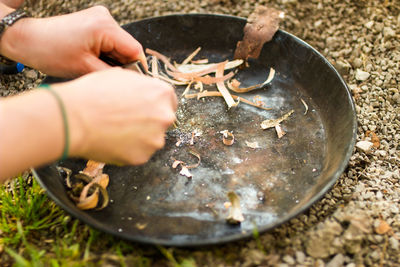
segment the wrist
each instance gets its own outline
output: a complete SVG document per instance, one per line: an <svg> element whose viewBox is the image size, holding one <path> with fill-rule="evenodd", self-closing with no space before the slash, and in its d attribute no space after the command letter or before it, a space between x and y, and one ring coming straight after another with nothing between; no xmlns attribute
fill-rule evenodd
<svg viewBox="0 0 400 267"><path fill-rule="evenodd" d="M64 106L66 119L68 120L68 146L68 156L72 157L83 156L86 148L85 141L85 132L84 121L81 113L83 109L79 107L79 95L75 92L74 88L71 88L70 83L66 82L67 83L59 83L51 85L53 91L60 97L62 101Z"/></svg>
<svg viewBox="0 0 400 267"><path fill-rule="evenodd" d="M9 27L8 27L1 33L0 38L0 54L6 57L15 61L19 61L20 59L24 57L24 44L29 43L28 34L30 30L26 28L29 27L29 24L36 19L32 18L24 17L18 20ZM36 34L32 32L31 34Z"/></svg>

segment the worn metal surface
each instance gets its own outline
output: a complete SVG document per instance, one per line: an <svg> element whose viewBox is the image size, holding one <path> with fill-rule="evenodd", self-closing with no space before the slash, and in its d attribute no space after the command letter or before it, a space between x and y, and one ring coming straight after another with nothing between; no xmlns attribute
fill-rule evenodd
<svg viewBox="0 0 400 267"><path fill-rule="evenodd" d="M212 244L230 241L251 236L255 226L261 231L266 231L288 220L306 209L329 189L344 170L354 146L356 127L354 107L346 85L334 69L321 55L299 39L280 30L271 42L265 45L259 59L250 62L250 68L241 72L237 76L244 86L265 81L270 66L276 70L275 78L266 88L242 95L251 101L256 97L274 110L264 111L241 103L238 107L228 110L222 98L186 99L181 101L177 114L179 127L168 132L165 148L156 153L147 164L137 167L124 167L106 166L104 170L110 177L109 193L112 203L102 211L79 211L68 198L62 177L58 173L54 165L66 166L76 172L84 168L85 160L71 159L38 169L36 173L40 183L54 200L74 216L99 229L130 240L148 243L181 246ZM207 57L212 63L232 58L236 42L241 39L245 20L233 17L210 15L177 15L143 20L124 26L126 30L135 36L144 46L161 52L177 62L182 60L200 45L202 49L198 57ZM235 191L240 198L245 221L238 226L230 226L225 221L228 211L224 206L229 191ZM261 130L260 121L279 117L293 109L294 113L281 124L287 135L278 140L274 129ZM202 157L200 166L191 170L193 176L190 180L171 167L174 158L191 164L198 161L189 151L195 151ZM232 131L235 136L235 144L226 147L222 142L222 130ZM252 142L257 141L261 148L253 149L246 146L245 141ZM201 134L193 139L195 144L190 145L193 130ZM301 100L307 103L309 109L307 113ZM181 95L183 88L177 87L177 94ZM175 145L181 139L180 147Z"/></svg>

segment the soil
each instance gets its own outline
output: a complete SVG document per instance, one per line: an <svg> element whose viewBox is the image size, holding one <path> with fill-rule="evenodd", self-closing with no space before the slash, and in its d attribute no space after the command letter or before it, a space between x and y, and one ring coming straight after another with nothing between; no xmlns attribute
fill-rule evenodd
<svg viewBox="0 0 400 267"><path fill-rule="evenodd" d="M399 148L400 130L400 0L361 0L357 1L343 0L279 0L275 1L237 0L198 0L188 1L172 0L168 1L146 0L139 1L127 0L116 1L108 0L99 1L79 0L62 1L50 0L36 0L25 4L32 14L39 17L68 13L98 4L105 5L117 21L122 24L149 17L177 13L217 13L247 17L257 5L267 5L284 11L286 16L280 27L301 38L321 52L339 71L349 86L355 102L358 120L358 134L356 148L347 168L336 184L324 197L305 213L272 231L261 235L258 241L243 241L221 246L218 253L214 249L176 250L177 255L191 255L199 265L210 266L348 266L400 266L400 260L400 152ZM5 96L34 88L45 76L33 69L27 69L18 75L0 77L0 95ZM264 246L265 254L259 248L259 243Z"/></svg>

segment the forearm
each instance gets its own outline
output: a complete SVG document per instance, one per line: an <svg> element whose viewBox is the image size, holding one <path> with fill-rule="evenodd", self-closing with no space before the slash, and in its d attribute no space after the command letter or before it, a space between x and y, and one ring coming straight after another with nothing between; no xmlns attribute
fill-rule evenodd
<svg viewBox="0 0 400 267"><path fill-rule="evenodd" d="M56 160L60 158L67 144L68 146L68 156L77 156L82 146L83 135L81 129L80 113L80 108L75 105L77 97L73 86L67 86L63 84L52 85L52 90L58 95L63 103L65 114L66 114L65 121L62 115L62 108L53 94L50 91L37 89L17 96L9 97L0 100L0 182L31 167L36 167ZM65 126L68 125L68 133L65 135Z"/></svg>
<svg viewBox="0 0 400 267"><path fill-rule="evenodd" d="M37 90L19 96L7 98L0 101L0 180L6 179L33 166L37 166L57 159L62 153L64 143L63 136L63 132L62 117L56 101L53 96L44 90Z"/></svg>

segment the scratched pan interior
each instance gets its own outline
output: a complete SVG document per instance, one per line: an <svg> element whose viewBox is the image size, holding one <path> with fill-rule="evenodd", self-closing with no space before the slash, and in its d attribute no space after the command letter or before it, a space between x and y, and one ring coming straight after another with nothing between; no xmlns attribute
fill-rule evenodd
<svg viewBox="0 0 400 267"><path fill-rule="evenodd" d="M248 70L239 72L237 76L243 85L265 81L271 66L277 71L271 84L260 90L244 94L244 98L262 100L272 111L265 111L240 103L238 107L228 110L222 98L214 98L181 100L177 115L179 127L167 133L165 148L155 154L147 164L137 167L119 167L106 165L104 171L110 175L108 190L111 202L103 211L80 211L67 196L63 179L56 169L56 165L67 167L77 172L85 167L85 160L71 159L46 166L35 171L38 180L52 198L69 213L95 228L129 240L147 243L177 246L191 246L222 243L252 236L252 231L255 225L260 233L271 229L304 211L327 192L344 170L354 147L356 128L355 112L351 97L345 83L332 66L316 51L303 41L284 31L278 31L271 42L265 44L259 59L251 61ZM123 26L126 30L137 38L145 47L159 51L178 63L198 47L203 47L197 58L208 58L212 63L232 58L236 43L241 39L245 20L237 17L214 15L175 15L142 20ZM228 211L224 207L228 191L235 191L240 198L245 221L236 226L228 225L225 220ZM263 120L279 117L293 109L294 113L281 125L286 134L279 140L274 129L262 130L259 125ZM192 180L182 176L171 165L175 158L189 164L196 163L197 159L188 151L196 151L201 157L200 166L192 170ZM222 142L221 130L232 131L236 140L232 146L225 146ZM246 142L258 142L260 148L253 149L246 146ZM193 130L202 133L194 138L194 145L189 145ZM184 89L177 87L178 96ZM176 146L178 139L182 142L180 146ZM46 82L55 81L50 78ZM308 107L307 111L302 99Z"/></svg>

